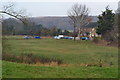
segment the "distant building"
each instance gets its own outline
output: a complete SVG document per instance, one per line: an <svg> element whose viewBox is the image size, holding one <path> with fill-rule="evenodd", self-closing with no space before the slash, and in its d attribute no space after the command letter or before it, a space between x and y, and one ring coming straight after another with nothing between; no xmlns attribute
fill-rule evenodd
<svg viewBox="0 0 120 80"><path fill-rule="evenodd" d="M98 37L99 36L96 32L96 28L82 28L80 29L81 35L82 36L86 36L91 38L94 37Z"/></svg>

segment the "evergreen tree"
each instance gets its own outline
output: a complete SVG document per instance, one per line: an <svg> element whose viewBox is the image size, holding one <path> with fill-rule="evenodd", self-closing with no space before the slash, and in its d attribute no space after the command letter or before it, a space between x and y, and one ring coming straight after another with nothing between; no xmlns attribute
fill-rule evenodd
<svg viewBox="0 0 120 80"><path fill-rule="evenodd" d="M98 34L102 34L103 37L107 32L109 32L113 29L114 23L114 18L115 14L112 12L113 11L108 8L110 7L106 7L106 10L101 13L103 14L98 16L99 21L98 19L98 25L97 32Z"/></svg>

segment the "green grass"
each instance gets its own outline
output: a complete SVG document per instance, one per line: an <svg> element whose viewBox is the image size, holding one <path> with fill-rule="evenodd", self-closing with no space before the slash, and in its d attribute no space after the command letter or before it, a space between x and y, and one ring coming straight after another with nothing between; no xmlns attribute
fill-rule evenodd
<svg viewBox="0 0 120 80"><path fill-rule="evenodd" d="M19 55L22 53L27 54L31 53L38 56L43 56L51 58L57 58L62 60L66 63L72 64L89 63L96 63L101 59L104 63L109 64L111 62L115 64L113 65L117 65L118 58L117 60L118 54L118 49L114 47L99 46L94 44L89 41L78 41L74 42L73 40L62 40L48 39L44 39L38 40L40 39L34 39L26 40L28 39L19 40L7 38L10 40L3 40L3 53L8 53L12 54Z"/></svg>
<svg viewBox="0 0 120 80"><path fill-rule="evenodd" d="M118 75L116 74L118 73L117 70L118 72L117 68L109 67L101 67L103 68L99 67L59 67L61 66L57 67L53 67L41 66L32 66L24 64L20 64L16 63L3 61L3 78L117 78Z"/></svg>
<svg viewBox="0 0 120 80"><path fill-rule="evenodd" d="M16 36L6 36L7 40L3 40L3 54L5 53L17 55L26 54L32 54L36 56L45 57L50 58L59 59L63 61L63 63L70 64L80 64L85 63L83 64L94 63L99 63L100 58L101 59L104 66L105 67L81 67L74 65L76 66L66 67L54 67L36 66L32 66L21 64L6 62L4 60L3 65L3 77L43 77L94 77L101 77L99 78L106 77L117 77L118 53L118 49L115 47L99 46L94 44L90 41L80 41L66 40L44 39L38 40L40 39L22 39L22 37L17 36L17 39ZM112 64L112 65L109 64L113 63ZM27 75L24 75L25 74Z"/></svg>

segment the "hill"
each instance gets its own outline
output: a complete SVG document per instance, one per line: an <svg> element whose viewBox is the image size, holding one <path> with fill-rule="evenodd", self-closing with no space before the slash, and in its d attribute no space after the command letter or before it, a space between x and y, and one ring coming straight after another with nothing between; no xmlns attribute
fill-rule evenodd
<svg viewBox="0 0 120 80"><path fill-rule="evenodd" d="M70 18L66 17L34 17L29 19L31 20L31 21L36 23L37 24L41 24L45 27L49 28L55 26L58 28L63 29L61 30L66 30L64 29L69 30L73 30L73 27L70 23ZM98 20L97 16L90 16L91 20L92 19L91 23L94 23L98 21ZM95 27L97 26L92 26Z"/></svg>
<svg viewBox="0 0 120 80"><path fill-rule="evenodd" d="M63 30L73 30L73 27L70 23L70 19L67 17L51 17L47 16L49 17L31 17L27 19L35 23L36 24L42 24L43 26L44 27L49 28L55 26L58 28L62 29ZM16 30L18 28L19 30L20 28L19 29L18 26L22 28L23 24L22 26L21 22L13 18L7 18L9 19L4 19L6 20L2 21L8 23L4 25L10 24L8 25L12 25L16 27ZM91 20L92 19L91 23L93 24L97 22L98 20L97 16L90 16ZM95 25L89 26L86 27L96 27L96 23Z"/></svg>

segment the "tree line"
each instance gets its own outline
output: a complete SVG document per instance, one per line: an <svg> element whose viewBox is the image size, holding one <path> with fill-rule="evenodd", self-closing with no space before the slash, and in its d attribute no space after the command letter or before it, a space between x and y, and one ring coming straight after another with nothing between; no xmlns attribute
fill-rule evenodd
<svg viewBox="0 0 120 80"><path fill-rule="evenodd" d="M64 35L72 36L73 35L72 32L71 32L67 30L62 30L58 28L55 26L48 28L45 27L41 24L36 24L33 22L28 22L30 23L26 26L27 25L22 25L22 23L20 27L22 28L21 29L17 29L19 28L20 23L16 22L15 21L11 19L11 20L6 21L5 19L2 23L2 27L4 27L2 29L3 35L24 35L39 36L56 36L61 34ZM17 25L18 27L16 27Z"/></svg>

